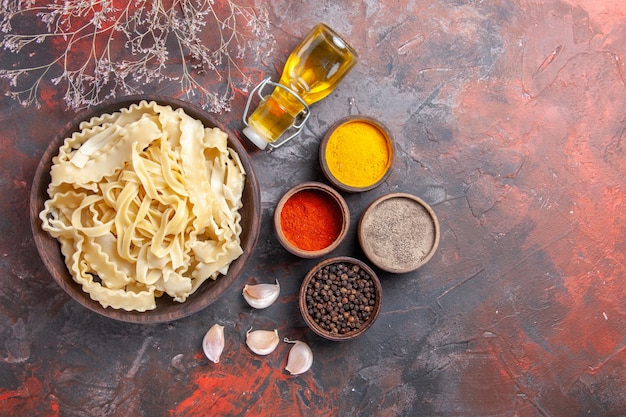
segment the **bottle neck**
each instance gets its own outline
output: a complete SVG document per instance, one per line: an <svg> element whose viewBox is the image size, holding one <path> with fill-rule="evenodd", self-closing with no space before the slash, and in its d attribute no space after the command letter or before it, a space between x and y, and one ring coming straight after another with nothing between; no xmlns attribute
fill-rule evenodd
<svg viewBox="0 0 626 417"><path fill-rule="evenodd" d="M285 86L277 84L272 84L276 86L274 90L270 96L264 98L249 118L247 122L248 126L243 132L253 143L262 149L269 143L275 142L286 131L291 127L301 128L298 126L294 126L296 120L303 111L308 114L308 105L299 97L295 91L285 88Z"/></svg>

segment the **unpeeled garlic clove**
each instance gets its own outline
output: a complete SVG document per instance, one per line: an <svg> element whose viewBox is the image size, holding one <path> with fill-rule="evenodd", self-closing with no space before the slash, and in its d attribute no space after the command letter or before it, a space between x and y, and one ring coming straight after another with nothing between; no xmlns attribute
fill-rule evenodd
<svg viewBox="0 0 626 417"><path fill-rule="evenodd" d="M287 364L285 369L290 372L291 375L299 375L309 370L313 362L313 354L311 348L306 343L299 341L291 341L285 337L284 341L287 343L292 343L293 345L289 352L288 357Z"/></svg>
<svg viewBox="0 0 626 417"><path fill-rule="evenodd" d="M245 285L243 289L243 296L250 306L257 309L261 309L269 307L273 303L275 302L279 295L280 291L280 286L278 280L276 280L276 284L267 284Z"/></svg>
<svg viewBox="0 0 626 417"><path fill-rule="evenodd" d="M251 329L247 331L246 343L251 351L259 355L267 355L273 352L276 348L279 342L278 332L276 329L272 331L268 330L260 330L252 331Z"/></svg>
<svg viewBox="0 0 626 417"><path fill-rule="evenodd" d="M203 350L207 358L213 362L218 363L225 344L224 333L224 327L218 324L214 324L206 333L203 339Z"/></svg>

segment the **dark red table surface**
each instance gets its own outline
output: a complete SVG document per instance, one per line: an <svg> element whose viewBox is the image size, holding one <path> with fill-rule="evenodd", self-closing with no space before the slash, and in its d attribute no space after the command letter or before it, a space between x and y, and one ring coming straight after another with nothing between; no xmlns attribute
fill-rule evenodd
<svg viewBox="0 0 626 417"><path fill-rule="evenodd" d="M334 93L315 106L303 136L272 153L250 151L262 193L263 213L260 237L248 267L229 292L203 311L172 323L141 325L113 321L90 312L69 298L50 277L36 250L29 225L28 198L35 168L49 140L74 116L53 84L42 84L41 107L23 107L9 97L0 98L0 180L2 185L0 236L0 415L30 416L238 416L625 416L626 410L626 8L620 0L599 2L581 0L453 1L420 0L381 2L266 2L275 46L269 55L245 68L257 80L278 74L289 52L308 28L323 20L344 35L359 53L360 62ZM301 259L287 253L278 243L272 227L273 208L286 189L306 180L325 181L317 162L319 140L331 124L349 114L367 115L383 121L395 139L398 159L386 183L369 192L345 195L353 216L348 238L333 254L363 257L356 238L356 224L361 211L378 196L392 192L414 193L432 205L441 224L441 244L433 259L418 271L399 275L379 271L385 295L380 318L364 336L345 343L327 342L309 331L298 312L296 295L303 276L318 260ZM277 328L282 336L307 341L316 356L311 371L293 378L284 371L289 345L282 342L272 355L258 358L245 347L245 331L251 326ZM283 290L276 305L257 312L246 306L240 292L247 282L268 282L279 280ZM215 321L226 325L227 345L219 365L206 361L200 348L203 334ZM240 132L246 95L238 90L230 111L218 115L232 130ZM155 93L177 95L175 82L145 88ZM0 51L3 69L18 59L12 53ZM4 92L11 88L6 80L1 80Z"/></svg>

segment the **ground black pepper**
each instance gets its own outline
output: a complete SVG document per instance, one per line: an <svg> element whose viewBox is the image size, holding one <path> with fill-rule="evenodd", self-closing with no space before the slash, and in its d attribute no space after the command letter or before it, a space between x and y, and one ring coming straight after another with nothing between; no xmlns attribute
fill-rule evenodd
<svg viewBox="0 0 626 417"><path fill-rule="evenodd" d="M413 196L398 195L375 204L366 210L361 219L359 229L361 246L368 257L372 262L383 269L393 272L407 272L419 267L432 252L438 241L436 224L436 220L422 202L415 200Z"/></svg>
<svg viewBox="0 0 626 417"><path fill-rule="evenodd" d="M334 334L346 334L360 329L370 318L376 304L376 290L375 285L369 273L357 265L344 262L340 262L323 266L311 279L306 288L306 310L309 316L323 329Z"/></svg>

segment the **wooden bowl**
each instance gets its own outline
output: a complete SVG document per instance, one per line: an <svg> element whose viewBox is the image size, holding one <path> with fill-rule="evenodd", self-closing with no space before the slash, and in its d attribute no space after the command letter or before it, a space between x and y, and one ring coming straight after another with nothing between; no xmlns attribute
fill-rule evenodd
<svg viewBox="0 0 626 417"><path fill-rule="evenodd" d="M295 255L304 258L314 258L323 256L328 254L332 251L342 242L346 235L350 224L350 219L349 210L346 201L337 191L325 184L313 181L309 181L295 186L288 190L279 201L274 212L274 228L278 239L281 244L286 250ZM337 214L332 218L341 223L336 231L336 237L324 247L303 247L304 245L298 246L290 234L286 232L283 226L283 211L287 203L293 198L301 192L307 192L310 191L318 193L322 196L326 197L326 201L331 205L333 210ZM294 227L300 227L302 228L293 230L289 233L297 232L300 237L306 235L306 231L311 231L318 235L323 234L322 225L319 221L314 225L315 231L311 230L311 221L316 220L312 217L308 218L310 212L302 213L302 217L297 219L300 224L292 225L290 229L294 229ZM303 211L307 209L302 207ZM315 215L311 212L311 216Z"/></svg>
<svg viewBox="0 0 626 417"><path fill-rule="evenodd" d="M261 202L259 185L247 152L232 132L212 116L192 104L164 96L129 96L105 102L98 106L83 112L65 126L63 132L53 138L42 156L35 173L30 195L30 218L32 231L37 249L47 269L57 283L76 301L92 311L107 317L125 322L146 323L168 322L188 316L202 310L220 297L233 284L244 268L256 244L260 230ZM80 122L105 113L111 113L143 100L154 101L163 105L170 105L173 109L182 108L190 116L203 122L206 127L217 127L228 134L228 145L238 153L246 173L244 190L242 198L243 206L240 210L242 232L240 236L243 254L231 263L227 274L205 282L183 303L176 302L166 295L158 298L156 309L142 312L103 308L100 303L91 299L73 279L66 266L57 240L41 229L41 222L38 216L48 198L47 188L51 180L50 173L53 157L57 155L63 140L77 130Z"/></svg>
<svg viewBox="0 0 626 417"><path fill-rule="evenodd" d="M324 338L335 341L344 341L353 339L361 335L371 327L379 315L382 302L382 287L376 274L367 264L355 258L343 256L326 259L319 263L310 270L302 282L299 294L299 306L303 319L312 331ZM335 267L339 264L345 264L351 267L356 266L366 277L361 276L369 285L363 288L359 284L355 289L355 300L350 299L350 293L342 291L347 287L330 278L329 290L324 286L325 282L319 273L326 268ZM330 306L325 306L327 314L331 316L330 322L339 330L335 332L319 323L324 321L324 315L315 306L319 303L330 303ZM370 303L359 304L359 297L367 292L372 295ZM325 296L329 298L318 301L314 291L322 292L323 288L326 292ZM332 313L328 313L328 307L337 308L338 316L336 322L332 317ZM355 319L351 323L357 323L358 328L349 328L351 316ZM341 332L342 327L348 329L345 334ZM316 290L316 281L320 283L320 288ZM347 309L348 313L347 317L343 315ZM356 311L356 316L349 313ZM351 303L356 306L350 308ZM366 314L366 316L359 316L359 314Z"/></svg>
<svg viewBox="0 0 626 417"><path fill-rule="evenodd" d="M386 127L378 121L372 118L364 116L351 116L342 119L335 123L327 132L320 142L319 159L321 168L325 176L332 185L340 190L353 193L367 191L377 187L385 181L393 168L395 151L394 142ZM356 182L351 183L344 171L349 165L350 169L356 169L360 174ZM345 134L348 128L358 129L358 136ZM368 140L378 144L376 148L369 148L365 145ZM380 149L384 149L383 158L377 159L381 156ZM363 173L371 172L371 178ZM331 154L335 158L328 158Z"/></svg>
<svg viewBox="0 0 626 417"><path fill-rule="evenodd" d="M406 193L391 193L380 197L371 203L362 214L358 226L358 238L360 245L370 262L385 271L395 273L403 273L416 270L430 260L438 247L440 236L439 224L436 215L430 206L420 198Z"/></svg>

